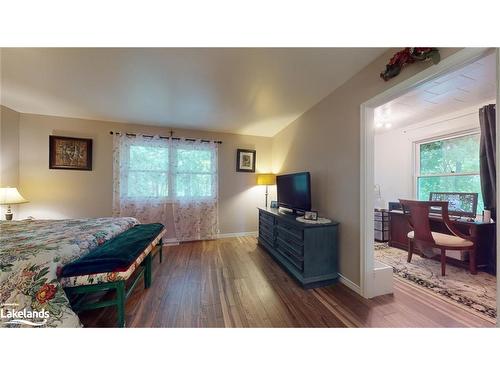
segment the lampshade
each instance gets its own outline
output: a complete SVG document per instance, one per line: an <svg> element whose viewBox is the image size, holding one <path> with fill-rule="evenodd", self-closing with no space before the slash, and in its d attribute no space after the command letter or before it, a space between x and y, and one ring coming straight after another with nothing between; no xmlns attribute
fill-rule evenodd
<svg viewBox="0 0 500 375"><path fill-rule="evenodd" d="M273 174L260 174L258 175L257 176L257 185L275 185L276 183L276 176Z"/></svg>
<svg viewBox="0 0 500 375"><path fill-rule="evenodd" d="M25 202L29 202L21 196L17 189L18 188L12 188L9 187L5 188L0 188L0 205L12 204L27 203Z"/></svg>

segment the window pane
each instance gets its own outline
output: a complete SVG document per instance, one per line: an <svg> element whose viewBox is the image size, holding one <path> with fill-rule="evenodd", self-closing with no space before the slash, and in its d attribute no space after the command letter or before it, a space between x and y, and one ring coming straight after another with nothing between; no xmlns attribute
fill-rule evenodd
<svg viewBox="0 0 500 375"><path fill-rule="evenodd" d="M481 214L484 208L484 206L481 192L480 179L479 175L473 175L469 176L440 176L418 177L418 200L429 200L430 192L457 192L478 193L478 202L477 213Z"/></svg>
<svg viewBox="0 0 500 375"><path fill-rule="evenodd" d="M212 157L212 151L208 150L191 150L177 149L177 168L179 172L203 172L207 173L212 172L212 167L211 163Z"/></svg>
<svg viewBox="0 0 500 375"><path fill-rule="evenodd" d="M178 174L176 177L176 197L212 197L212 174Z"/></svg>
<svg viewBox="0 0 500 375"><path fill-rule="evenodd" d="M168 187L167 172L145 172L129 171L128 180L128 197L157 198L168 197Z"/></svg>
<svg viewBox="0 0 500 375"><path fill-rule="evenodd" d="M140 170L163 171L167 171L169 162L168 157L168 148L164 147L152 146L130 146L130 161L129 168L132 170Z"/></svg>
<svg viewBox="0 0 500 375"><path fill-rule="evenodd" d="M420 175L459 173L470 173L479 172L479 134L475 134L422 144L420 146Z"/></svg>

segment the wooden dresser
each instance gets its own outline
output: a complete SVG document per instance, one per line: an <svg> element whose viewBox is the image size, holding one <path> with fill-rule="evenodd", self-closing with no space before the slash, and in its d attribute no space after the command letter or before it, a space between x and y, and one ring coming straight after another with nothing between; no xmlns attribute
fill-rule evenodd
<svg viewBox="0 0 500 375"><path fill-rule="evenodd" d="M338 278L338 223L333 221L327 224L306 224L297 221L294 215L281 213L278 209L271 209L259 208L259 244L287 271L305 288L317 287L331 284L336 282Z"/></svg>

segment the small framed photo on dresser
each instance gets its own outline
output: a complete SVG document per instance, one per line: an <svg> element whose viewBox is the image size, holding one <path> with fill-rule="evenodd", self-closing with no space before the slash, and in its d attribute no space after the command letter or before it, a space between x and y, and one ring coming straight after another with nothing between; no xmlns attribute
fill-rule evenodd
<svg viewBox="0 0 500 375"><path fill-rule="evenodd" d="M270 204L270 208L278 208L278 203L279 202L275 201L272 200Z"/></svg>
<svg viewBox="0 0 500 375"><path fill-rule="evenodd" d="M304 215L304 219L308 220L312 220L314 221L318 220L318 211L305 211Z"/></svg>

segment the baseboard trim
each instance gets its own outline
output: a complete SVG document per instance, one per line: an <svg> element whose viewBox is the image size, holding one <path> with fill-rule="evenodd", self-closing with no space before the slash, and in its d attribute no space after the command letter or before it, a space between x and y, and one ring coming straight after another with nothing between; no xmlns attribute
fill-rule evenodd
<svg viewBox="0 0 500 375"><path fill-rule="evenodd" d="M234 237L251 236L257 237L258 236L258 232L256 231L251 231L253 232L248 232L230 233L221 233L217 235L217 238L230 238Z"/></svg>
<svg viewBox="0 0 500 375"><path fill-rule="evenodd" d="M362 295L360 286L359 286L349 279L343 275L339 273L339 282L346 286L355 292L360 295Z"/></svg>
<svg viewBox="0 0 500 375"><path fill-rule="evenodd" d="M180 242L175 238L171 238L163 241L163 246L176 246L180 244Z"/></svg>

